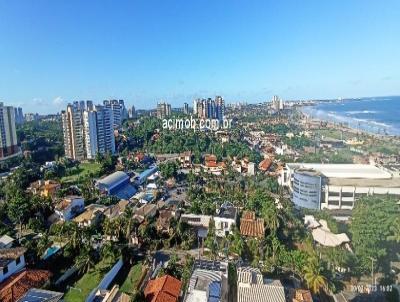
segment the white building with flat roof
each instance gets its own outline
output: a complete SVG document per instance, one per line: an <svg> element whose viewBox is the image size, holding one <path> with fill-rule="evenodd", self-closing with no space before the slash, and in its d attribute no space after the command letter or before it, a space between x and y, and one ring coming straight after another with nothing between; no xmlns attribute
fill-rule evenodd
<svg viewBox="0 0 400 302"><path fill-rule="evenodd" d="M292 193L292 199L296 206L314 209L343 209L351 210L358 199L364 196L379 195L396 195L400 196L400 178L393 174L388 170L373 165L361 164L325 164L303 163L287 163L281 174L279 181L282 186L287 186Z"/></svg>

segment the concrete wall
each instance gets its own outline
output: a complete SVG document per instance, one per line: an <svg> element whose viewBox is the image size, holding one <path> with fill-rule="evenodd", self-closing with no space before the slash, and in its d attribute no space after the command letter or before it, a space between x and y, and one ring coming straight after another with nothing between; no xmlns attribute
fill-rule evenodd
<svg viewBox="0 0 400 302"><path fill-rule="evenodd" d="M12 275L22 270L25 266L25 259L23 254L20 258L20 262L17 266L16 261L11 262L7 267L8 267L8 272L4 274L3 271L0 271L0 283Z"/></svg>
<svg viewBox="0 0 400 302"><path fill-rule="evenodd" d="M94 301L94 299L98 290L104 290L108 288L124 264L121 258L111 269L104 277L99 284L90 294L86 300L86 302L90 302Z"/></svg>

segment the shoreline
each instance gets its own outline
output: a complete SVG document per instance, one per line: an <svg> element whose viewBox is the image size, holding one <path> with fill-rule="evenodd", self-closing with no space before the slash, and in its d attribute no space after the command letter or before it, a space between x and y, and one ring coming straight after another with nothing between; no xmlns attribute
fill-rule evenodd
<svg viewBox="0 0 400 302"><path fill-rule="evenodd" d="M302 117L302 121L305 123L325 123L327 124L326 128L329 129L335 129L350 133L357 135L364 135L369 136L375 138L386 140L389 139L394 139L400 141L400 135L385 134L381 134L373 132L371 132L365 129L351 127L342 123L338 122L334 122L330 120L321 118L314 117L309 114L304 112L301 110Z"/></svg>
<svg viewBox="0 0 400 302"><path fill-rule="evenodd" d="M305 108L313 107L319 104L316 103L312 105L301 106L300 111L303 117L310 122L324 122L328 125L332 127L339 127L343 130L356 134L362 134L367 135L378 138L385 139L389 138L393 139L400 140L400 134L395 134L387 133L386 128L384 133L377 133L376 131L370 130L365 127L356 127L351 125L347 122L335 121L332 117L324 116L315 116L310 112L306 112ZM344 118L346 116L337 115ZM321 110L327 114L328 112Z"/></svg>

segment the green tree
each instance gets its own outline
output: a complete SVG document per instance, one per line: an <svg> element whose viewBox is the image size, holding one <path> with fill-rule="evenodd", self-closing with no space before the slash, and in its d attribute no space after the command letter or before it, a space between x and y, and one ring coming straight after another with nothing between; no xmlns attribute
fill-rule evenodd
<svg viewBox="0 0 400 302"><path fill-rule="evenodd" d="M328 282L327 278L323 275L323 269L321 264L318 258L316 257L310 257L307 264L305 268L305 271L304 278L308 287L314 294L318 294L323 290L328 290Z"/></svg>

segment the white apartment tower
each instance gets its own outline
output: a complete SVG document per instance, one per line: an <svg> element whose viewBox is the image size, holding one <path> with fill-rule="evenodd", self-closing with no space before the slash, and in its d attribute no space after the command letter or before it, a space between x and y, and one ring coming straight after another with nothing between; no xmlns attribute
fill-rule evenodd
<svg viewBox="0 0 400 302"><path fill-rule="evenodd" d="M114 127L113 115L112 110L103 106L95 106L96 117L97 129L97 142L98 152L102 154L109 152L113 155L115 152L115 142L114 131L113 127Z"/></svg>
<svg viewBox="0 0 400 302"><path fill-rule="evenodd" d="M18 146L16 130L15 121L15 113L14 108L10 106L6 106L0 101L0 161L14 155L18 154L20 151Z"/></svg>
<svg viewBox="0 0 400 302"><path fill-rule="evenodd" d="M115 153L115 145L113 115L112 110L103 106L96 106L90 105L89 107L83 106L81 103L75 102L73 104L69 104L66 111L62 111L62 117L64 136L64 145L66 157L77 160L94 159L98 153L103 154L109 152L113 154ZM88 108L85 110L82 108Z"/></svg>
<svg viewBox="0 0 400 302"><path fill-rule="evenodd" d="M96 111L90 110L92 111L84 111L83 116L84 129L85 137L85 144L86 158L90 159L94 159L97 153L98 149L97 123Z"/></svg>
<svg viewBox="0 0 400 302"><path fill-rule="evenodd" d="M66 111L61 112L63 127L65 156L77 160L81 160L85 159L84 129L83 118L83 112L81 108L81 104L77 102L72 103L74 104L68 104Z"/></svg>
<svg viewBox="0 0 400 302"><path fill-rule="evenodd" d="M124 102L123 100L104 100L103 103L104 106L112 110L114 124L114 128L118 128L121 127L122 123L126 118L127 120L127 111L125 107Z"/></svg>

